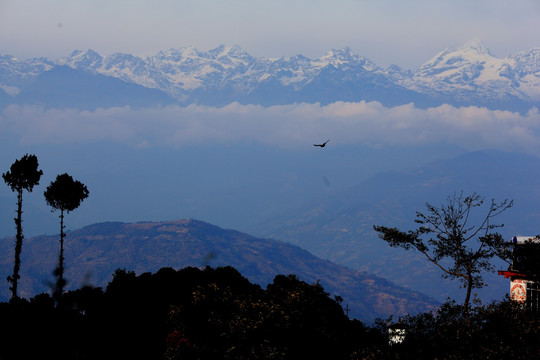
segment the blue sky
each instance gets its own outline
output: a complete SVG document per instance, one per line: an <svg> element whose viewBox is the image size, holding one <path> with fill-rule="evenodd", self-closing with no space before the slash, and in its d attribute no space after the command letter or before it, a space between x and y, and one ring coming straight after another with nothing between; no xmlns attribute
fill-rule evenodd
<svg viewBox="0 0 540 360"><path fill-rule="evenodd" d="M188 46L209 50L221 44L237 44L257 57L275 57L302 54L312 58L322 56L330 49L348 46L355 52L371 59L381 66L395 64L414 70L446 47L457 47L473 39L480 39L497 57L505 57L516 52L540 46L540 2L536 0L456 0L452 1L428 0L332 0L153 0L0 0L0 54L8 54L23 58L44 56L53 59L66 56L73 50L91 48L105 55L117 52L124 52L142 56L154 54L160 50Z"/></svg>

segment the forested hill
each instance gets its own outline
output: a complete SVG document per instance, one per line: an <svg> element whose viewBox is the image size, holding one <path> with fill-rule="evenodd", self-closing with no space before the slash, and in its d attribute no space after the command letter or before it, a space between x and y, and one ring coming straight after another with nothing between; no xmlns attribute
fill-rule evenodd
<svg viewBox="0 0 540 360"><path fill-rule="evenodd" d="M348 305L351 310L350 316L363 320L372 320L378 317L422 312L434 308L436 301L418 292L414 292L367 273L355 271L318 258L297 246L269 239L261 239L239 232L225 229L197 220L177 220L179 221L128 223L110 222L91 225L78 230L68 232L65 242L66 274L69 290L86 285L106 287L116 269L126 269L135 273L154 272L164 267L180 269L189 266L232 266L251 281L266 286L278 274L296 274L301 280L311 283L319 282L333 296L343 297L343 306ZM38 293L48 291L48 282L52 282L52 272L57 262L59 245L58 236L38 236L24 240L22 252L22 269L20 287L22 297L29 298ZM13 240L8 238L1 241L0 271L6 276L11 273L13 260ZM7 282L0 290L3 301L9 297Z"/></svg>

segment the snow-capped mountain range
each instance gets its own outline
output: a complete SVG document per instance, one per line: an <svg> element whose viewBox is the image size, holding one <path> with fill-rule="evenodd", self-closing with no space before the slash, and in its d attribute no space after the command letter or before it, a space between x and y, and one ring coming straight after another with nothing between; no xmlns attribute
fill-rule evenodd
<svg viewBox="0 0 540 360"><path fill-rule="evenodd" d="M93 81L89 74L97 76L103 84L106 76L140 88L159 90L168 96L172 102L183 104L195 103L219 106L234 102L270 105L303 102L319 102L323 104L338 101L377 101L390 106L413 102L418 108L442 104L486 106L490 108L524 111L540 104L540 47L504 58L497 58L479 42L473 42L461 47L445 49L415 71L406 70L394 65L383 69L370 60L354 53L348 48L330 51L320 58L312 59L300 55L284 58L255 58L238 46L221 46L206 52L190 47L161 51L153 56L143 58L121 53L103 56L92 50L74 52L69 56L53 61L43 58L19 60L11 56L0 56L0 88L7 94L0 94L0 104L17 103L37 103L47 106L46 98L40 98L45 91L52 92L69 85L68 93L79 93L92 101L87 84L83 81ZM73 69L83 79L79 85L65 79L73 77ZM99 102L88 106L100 106Z"/></svg>

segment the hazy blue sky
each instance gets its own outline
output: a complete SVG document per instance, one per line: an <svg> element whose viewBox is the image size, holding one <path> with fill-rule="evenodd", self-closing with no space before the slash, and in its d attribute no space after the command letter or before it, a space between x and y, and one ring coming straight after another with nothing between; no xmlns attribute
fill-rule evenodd
<svg viewBox="0 0 540 360"><path fill-rule="evenodd" d="M322 56L330 49L348 46L355 52L371 59L381 66L396 64L414 70L446 47L457 47L473 39L480 39L499 58L540 45L540 0L394 0L127 0L0 0L0 54L8 54L23 58L43 56L53 59L68 55L72 50L91 48L105 55L117 52L125 52L137 55L151 55L163 49L193 46L201 50L209 50L221 44L237 44L256 57L275 57L302 54L312 58Z"/></svg>
<svg viewBox="0 0 540 360"><path fill-rule="evenodd" d="M490 149L525 152L540 156L540 112L536 107L524 114L473 107L439 106L425 110L411 104L387 108L378 102L334 102L327 105L301 103L266 107L233 103L220 108L196 105L149 108L138 110L122 107L85 111L13 104L0 111L0 171L5 171L14 160L29 152L37 154L44 172L40 188L27 198L34 208L25 208L25 235L57 232L57 215L50 212L40 194L56 174L67 172L88 185L91 197L69 217L68 230L100 221L155 221L193 217L229 228L242 230L293 206L355 185L379 171L416 166L437 158L454 156L456 152ZM75 49L92 49L104 55L120 52L141 56L152 55L161 50L191 46L205 51L223 44L237 44L256 57L277 57L301 54L316 59L330 50L346 47L382 66L397 64L413 71L447 47L457 47L479 38L499 58L540 46L540 0L151 0L0 0L0 55L11 55L24 59L43 56L52 60L69 55ZM12 235L13 193L0 181L0 226L0 235ZM332 139L323 152L311 144ZM501 169L499 181L504 183L510 174ZM391 205L387 210L392 226Z"/></svg>

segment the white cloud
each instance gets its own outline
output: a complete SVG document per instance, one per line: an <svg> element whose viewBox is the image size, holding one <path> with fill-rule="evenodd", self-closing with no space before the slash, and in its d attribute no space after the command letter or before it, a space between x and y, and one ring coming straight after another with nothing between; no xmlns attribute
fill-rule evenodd
<svg viewBox="0 0 540 360"><path fill-rule="evenodd" d="M319 104L300 104L266 107L234 103L221 108L192 105L187 107L176 106L135 110L128 107L121 108L99 109L94 111L62 110L46 110L38 107L12 105L6 108L0 116L0 131L17 139L22 145L85 143L100 141L109 141L137 146L155 146L178 147L189 144L251 142L269 144L284 147L302 147L306 144L331 138L334 146L359 143L375 146L396 145L412 146L442 143L454 144L469 150L488 148L524 151L534 153L540 151L540 114L536 108L523 115L507 111L493 111L485 108L471 107L456 107L445 105L427 109L420 109L411 104L387 108L376 102L363 102L338 102L323 106Z"/></svg>

